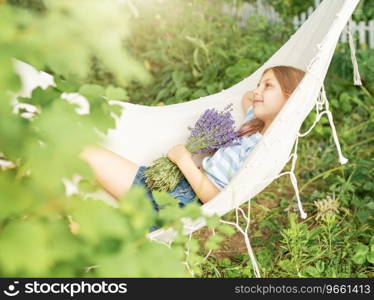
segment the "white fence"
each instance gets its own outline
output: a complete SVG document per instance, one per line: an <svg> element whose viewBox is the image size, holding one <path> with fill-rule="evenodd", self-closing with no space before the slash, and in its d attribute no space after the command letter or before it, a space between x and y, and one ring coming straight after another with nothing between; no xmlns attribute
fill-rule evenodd
<svg viewBox="0 0 374 300"><path fill-rule="evenodd" d="M352 27L351 29L353 38L357 33L358 37L357 41L354 37L354 41L360 44L367 44L370 49L374 49L374 20L370 20L367 24L363 20L358 23L352 20ZM299 16L293 16L293 24L296 31L300 25L301 26L308 17L312 14L316 7L320 4L321 0L314 0L314 6L309 7L306 12L301 13ZM348 42L348 30L347 32L348 23L344 29L339 39L340 42L344 43ZM324 0L327 1L329 0Z"/></svg>
<svg viewBox="0 0 374 300"><path fill-rule="evenodd" d="M239 24L242 28L246 24L249 17L253 16L257 17L262 16L266 17L269 22L282 22L282 20L278 13L270 6L263 3L263 0L256 0L256 4L250 4L246 2L239 8L237 8L237 0L233 0L232 5L224 5L223 11L237 17L239 21ZM370 20L369 22L361 21L357 23L352 20L352 35L356 44L366 44L370 49L374 49L374 20ZM309 7L306 12L304 12L297 16L293 16L293 21L294 29L297 30L313 12L317 6L321 3L321 0L314 0L314 6ZM341 34L339 40L342 43L347 43L348 39L347 24ZM357 34L358 38L355 38Z"/></svg>

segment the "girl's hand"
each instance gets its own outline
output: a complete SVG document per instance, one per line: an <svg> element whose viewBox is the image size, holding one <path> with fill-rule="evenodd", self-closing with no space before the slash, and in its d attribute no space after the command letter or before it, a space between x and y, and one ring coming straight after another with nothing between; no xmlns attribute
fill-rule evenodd
<svg viewBox="0 0 374 300"><path fill-rule="evenodd" d="M187 157L192 157L192 154L186 149L184 145L181 144L173 146L169 151L168 150L167 156L173 163L177 164L182 160Z"/></svg>
<svg viewBox="0 0 374 300"><path fill-rule="evenodd" d="M242 102L242 107L244 111L244 113L246 113L249 107L252 106L253 106L253 98L254 94L253 91L248 91L243 95Z"/></svg>

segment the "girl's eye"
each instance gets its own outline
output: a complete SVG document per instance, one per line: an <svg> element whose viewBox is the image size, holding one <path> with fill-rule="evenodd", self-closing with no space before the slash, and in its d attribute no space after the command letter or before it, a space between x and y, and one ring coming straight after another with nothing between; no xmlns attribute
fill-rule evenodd
<svg viewBox="0 0 374 300"><path fill-rule="evenodd" d="M265 86L273 86L270 84L266 83ZM259 87L259 84L257 84L257 87Z"/></svg>

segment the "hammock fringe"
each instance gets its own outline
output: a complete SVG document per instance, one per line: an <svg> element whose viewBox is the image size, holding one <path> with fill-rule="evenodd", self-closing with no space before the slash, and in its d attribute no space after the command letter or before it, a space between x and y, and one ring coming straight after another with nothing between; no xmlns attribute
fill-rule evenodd
<svg viewBox="0 0 374 300"><path fill-rule="evenodd" d="M354 74L353 75L354 81L354 85L358 86L362 86L362 83L361 78L359 72L358 65L357 61L356 56L355 46L352 31L352 19L351 16L348 22L348 37L351 54L351 59L352 61Z"/></svg>

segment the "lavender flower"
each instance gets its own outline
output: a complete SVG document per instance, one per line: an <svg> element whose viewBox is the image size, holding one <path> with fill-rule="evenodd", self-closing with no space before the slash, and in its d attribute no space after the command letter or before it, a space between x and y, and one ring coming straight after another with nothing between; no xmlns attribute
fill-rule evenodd
<svg viewBox="0 0 374 300"><path fill-rule="evenodd" d="M215 151L220 148L239 144L239 138L237 133L234 128L234 121L232 118L230 111L232 111L232 103L225 107L223 112L219 112L215 109L207 109L197 121L194 128L189 127L187 128L192 132L186 144L186 147L191 153L198 154Z"/></svg>
<svg viewBox="0 0 374 300"><path fill-rule="evenodd" d="M234 126L235 123L231 114L233 104L232 103L225 107L223 111L219 112L215 109L207 109L204 112L196 122L194 128L188 127L191 132L186 144L186 149L194 154L198 154L212 152L220 148L240 144L239 139L238 132L235 131ZM152 165L145 170L145 182L148 188L160 191L172 191L184 176L177 166L165 156L162 157L154 161Z"/></svg>

